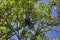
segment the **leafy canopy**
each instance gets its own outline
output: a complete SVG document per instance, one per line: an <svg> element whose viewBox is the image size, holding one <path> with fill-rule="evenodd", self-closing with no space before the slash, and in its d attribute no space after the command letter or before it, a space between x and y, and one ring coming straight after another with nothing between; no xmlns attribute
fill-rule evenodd
<svg viewBox="0 0 60 40"><path fill-rule="evenodd" d="M59 16L60 17L60 11L59 10L60 10L60 0L50 0L46 5L44 2L42 2L42 0L0 0L0 38L2 38L2 40L6 40L12 37L13 35L17 35L18 38L20 40L20 39L27 39L29 37L31 40L41 40L41 39L44 39L44 40L48 38L45 35L44 32L47 32L47 31L52 30L52 27L51 27L53 25L53 26L58 26L59 24L58 22L60 20ZM58 17L55 17L51 15L51 9L52 9L52 6L59 6L55 8L55 11L57 11L58 12ZM17 31L22 30L22 33L21 34ZM35 26L37 23L38 27L36 27L36 29L35 29ZM29 30L32 30L32 32L29 32ZM27 25L29 29L26 28ZM14 28L14 25L16 28ZM12 34L14 32L14 34ZM34 32L33 34L32 32ZM15 25L16 25L16 26ZM17 33L16 32L17 32ZM18 33L18 34L17 34Z"/></svg>

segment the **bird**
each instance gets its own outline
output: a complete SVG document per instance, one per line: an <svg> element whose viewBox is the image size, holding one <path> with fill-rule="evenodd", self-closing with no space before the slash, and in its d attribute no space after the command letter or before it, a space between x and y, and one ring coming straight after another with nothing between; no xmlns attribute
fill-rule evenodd
<svg viewBox="0 0 60 40"><path fill-rule="evenodd" d="M28 24L28 26L32 24L30 18L26 18L28 19L25 19L25 26L27 26Z"/></svg>

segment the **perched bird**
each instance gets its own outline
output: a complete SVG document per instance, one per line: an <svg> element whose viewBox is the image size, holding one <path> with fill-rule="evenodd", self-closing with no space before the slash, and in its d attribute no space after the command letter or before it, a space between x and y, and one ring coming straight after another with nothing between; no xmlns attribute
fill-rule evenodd
<svg viewBox="0 0 60 40"><path fill-rule="evenodd" d="M26 19L25 20L25 26L28 25L28 26L32 24L30 20L30 18Z"/></svg>

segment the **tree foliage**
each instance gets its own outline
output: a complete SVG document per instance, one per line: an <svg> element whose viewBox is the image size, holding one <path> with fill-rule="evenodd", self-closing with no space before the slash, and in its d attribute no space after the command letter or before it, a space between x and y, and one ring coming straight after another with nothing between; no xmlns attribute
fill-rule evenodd
<svg viewBox="0 0 60 40"><path fill-rule="evenodd" d="M42 0L0 0L0 38L3 40L7 40L12 37L12 36L17 35L17 36L19 40L24 39L22 40L27 40L27 38L30 38L32 40L43 40L47 39L47 40L49 39L45 36L44 32L48 32L49 30L53 30L52 27L53 26L58 26L59 24L59 22L58 22L60 19L60 0L50 0L46 5L43 1L42 3ZM56 17L52 16L51 13L52 6L58 6L55 8L55 12L56 10L58 12L58 16ZM22 30L21 34L20 32L19 34L19 30ZM35 27L36 23L38 27ZM28 27L28 28L25 27L29 26Z"/></svg>

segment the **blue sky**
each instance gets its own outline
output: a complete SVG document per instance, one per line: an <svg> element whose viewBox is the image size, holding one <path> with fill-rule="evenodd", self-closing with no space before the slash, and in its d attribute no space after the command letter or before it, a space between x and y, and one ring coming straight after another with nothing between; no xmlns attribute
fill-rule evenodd
<svg viewBox="0 0 60 40"><path fill-rule="evenodd" d="M53 26L53 28L52 29L56 30L56 31L51 30L53 31L48 31L45 35L49 37L51 39L49 40L54 40L54 38L60 37L60 25L57 27ZM53 17L57 17L58 15L57 11L53 9L57 7L58 6L52 6L51 14ZM46 5L49 1L50 0L43 0L43 1ZM57 31L58 31L59 32L55 32Z"/></svg>

